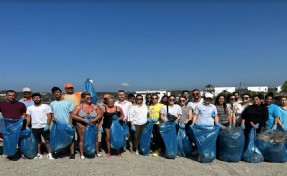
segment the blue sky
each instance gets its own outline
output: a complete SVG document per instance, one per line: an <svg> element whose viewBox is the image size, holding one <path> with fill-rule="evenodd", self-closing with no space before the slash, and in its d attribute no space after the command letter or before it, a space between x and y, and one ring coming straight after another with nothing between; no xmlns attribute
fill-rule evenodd
<svg viewBox="0 0 287 176"><path fill-rule="evenodd" d="M240 81L245 85L254 86L258 85L279 86L286 80L287 50L287 4L282 1L261 1L243 1L239 3L235 1L187 1L183 0L166 2L158 0L145 2L141 1L136 3L126 0L121 2L111 1L82 1L82 3L63 1L38 3L32 0L25 2L0 0L0 58L1 62L0 79L0 90L5 89L21 90L26 85L37 91L50 91L51 87L56 86L62 87L67 82L73 83L78 90L82 90L84 79L89 78L94 80L95 89L99 91L115 91L121 89L129 91L148 89L185 89L202 88L207 84L212 84L216 86L239 86Z"/></svg>

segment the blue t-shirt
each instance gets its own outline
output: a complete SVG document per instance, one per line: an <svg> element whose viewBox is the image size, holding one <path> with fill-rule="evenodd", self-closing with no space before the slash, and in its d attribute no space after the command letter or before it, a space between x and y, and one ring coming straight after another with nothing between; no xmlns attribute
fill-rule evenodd
<svg viewBox="0 0 287 176"><path fill-rule="evenodd" d="M282 128L279 127L279 129L280 129L284 128L282 129L287 129L287 110L283 109L282 107L278 107L277 110L278 116L280 121L282 122L283 126Z"/></svg>
<svg viewBox="0 0 287 176"><path fill-rule="evenodd" d="M197 114L198 114L197 123L197 125L207 125L214 126L214 118L217 114L217 109L215 105L211 104L207 105L204 103L203 103L196 106L195 109L194 113Z"/></svg>
<svg viewBox="0 0 287 176"><path fill-rule="evenodd" d="M66 100L56 101L56 100L52 102L50 104L52 112L57 121L59 121L63 123L69 123L70 117L70 113L74 110L73 105L70 101Z"/></svg>
<svg viewBox="0 0 287 176"><path fill-rule="evenodd" d="M266 122L266 127L267 129L271 129L274 123L275 118L278 117L279 117L278 114L278 106L274 104L270 104L268 107L268 118Z"/></svg>
<svg viewBox="0 0 287 176"><path fill-rule="evenodd" d="M25 99L21 99L18 101L24 104L25 104L26 108L28 108L30 106L34 105L34 101L33 100L27 101L23 100Z"/></svg>

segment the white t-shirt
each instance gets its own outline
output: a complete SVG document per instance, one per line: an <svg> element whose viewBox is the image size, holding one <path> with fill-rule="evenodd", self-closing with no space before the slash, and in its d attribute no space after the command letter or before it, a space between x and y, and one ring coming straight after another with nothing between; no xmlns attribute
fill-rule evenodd
<svg viewBox="0 0 287 176"><path fill-rule="evenodd" d="M49 105L45 104L40 104L42 105L38 106L33 105L28 107L27 110L26 114L29 114L31 116L31 120L32 128L37 128L35 129L44 128L46 126L47 122L47 113L51 113L51 109Z"/></svg>
<svg viewBox="0 0 287 176"><path fill-rule="evenodd" d="M132 122L136 125L144 125L147 121L147 117L148 109L146 105L144 103L142 106L134 105L129 109L128 117L128 121L134 121Z"/></svg>
<svg viewBox="0 0 287 176"><path fill-rule="evenodd" d="M197 105L202 104L204 102L202 98L199 102L190 102L186 105L189 106L192 108L193 112L194 111Z"/></svg>
<svg viewBox="0 0 287 176"><path fill-rule="evenodd" d="M182 115L182 110L180 106L176 104L172 105L174 106L169 106L168 109L169 114L173 115L177 117L179 116L177 115ZM167 118L167 107L165 104L161 109L160 113L163 113L165 117L166 120L170 120L168 119Z"/></svg>
<svg viewBox="0 0 287 176"><path fill-rule="evenodd" d="M115 102L115 106L118 106L122 108L125 118L124 116L123 120L126 121L127 119L128 114L130 107L131 109L132 103L126 100L122 101L124 102L117 101Z"/></svg>

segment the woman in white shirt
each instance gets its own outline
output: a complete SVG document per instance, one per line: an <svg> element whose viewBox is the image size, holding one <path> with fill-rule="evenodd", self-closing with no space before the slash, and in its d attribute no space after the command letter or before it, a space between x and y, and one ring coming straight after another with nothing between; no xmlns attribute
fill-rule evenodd
<svg viewBox="0 0 287 176"><path fill-rule="evenodd" d="M180 120L182 114L182 110L180 106L176 104L175 103L176 97L173 95L172 95L168 97L168 105L164 105L161 109L160 114L161 112L161 120L164 121L174 121L176 117L178 121L179 120ZM174 116L174 118L171 117ZM170 114L169 116L167 115Z"/></svg>
<svg viewBox="0 0 287 176"><path fill-rule="evenodd" d="M131 131L133 147L132 153L139 154L138 151L140 138L145 127L147 122L147 118L148 110L147 105L143 104L143 96L139 94L136 96L135 103L129 110L128 117L128 121L130 121L131 125Z"/></svg>

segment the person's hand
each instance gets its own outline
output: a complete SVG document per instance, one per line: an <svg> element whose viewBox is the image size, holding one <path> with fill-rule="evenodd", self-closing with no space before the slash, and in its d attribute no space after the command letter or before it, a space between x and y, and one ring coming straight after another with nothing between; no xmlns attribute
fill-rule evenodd
<svg viewBox="0 0 287 176"><path fill-rule="evenodd" d="M245 129L245 124L243 122L241 125L242 130L243 129Z"/></svg>
<svg viewBox="0 0 287 176"><path fill-rule="evenodd" d="M258 129L259 127L259 123L254 124L251 120L250 124L253 126L254 129Z"/></svg>
<svg viewBox="0 0 287 176"><path fill-rule="evenodd" d="M147 117L147 122L152 122L152 119L148 118Z"/></svg>
<svg viewBox="0 0 287 176"><path fill-rule="evenodd" d="M82 121L87 124L89 123L89 120L85 118L82 120Z"/></svg>
<svg viewBox="0 0 287 176"><path fill-rule="evenodd" d="M49 130L49 125L47 123L46 126L45 125L44 130L45 132Z"/></svg>
<svg viewBox="0 0 287 176"><path fill-rule="evenodd" d="M271 130L274 131L278 130L277 129L277 125L273 125Z"/></svg>
<svg viewBox="0 0 287 176"><path fill-rule="evenodd" d="M223 130L227 128L221 124L217 122L216 125L216 126L221 127L219 128Z"/></svg>
<svg viewBox="0 0 287 176"><path fill-rule="evenodd" d="M182 123L178 126L180 126L180 128L184 129L185 127L185 123Z"/></svg>
<svg viewBox="0 0 287 176"><path fill-rule="evenodd" d="M190 121L188 120L187 120L183 123L186 124Z"/></svg>
<svg viewBox="0 0 287 176"><path fill-rule="evenodd" d="M131 131L135 132L136 130L135 126L133 125L131 125Z"/></svg>
<svg viewBox="0 0 287 176"><path fill-rule="evenodd" d="M167 123L167 119L163 119L165 120L162 122Z"/></svg>
<svg viewBox="0 0 287 176"><path fill-rule="evenodd" d="M156 118L151 120L155 123L157 123L159 120L159 118Z"/></svg>
<svg viewBox="0 0 287 176"><path fill-rule="evenodd" d="M98 127L100 129L98 129L102 134L103 132L103 127L102 126Z"/></svg>
<svg viewBox="0 0 287 176"><path fill-rule="evenodd" d="M194 123L193 123L189 126L192 127L194 126Z"/></svg>

